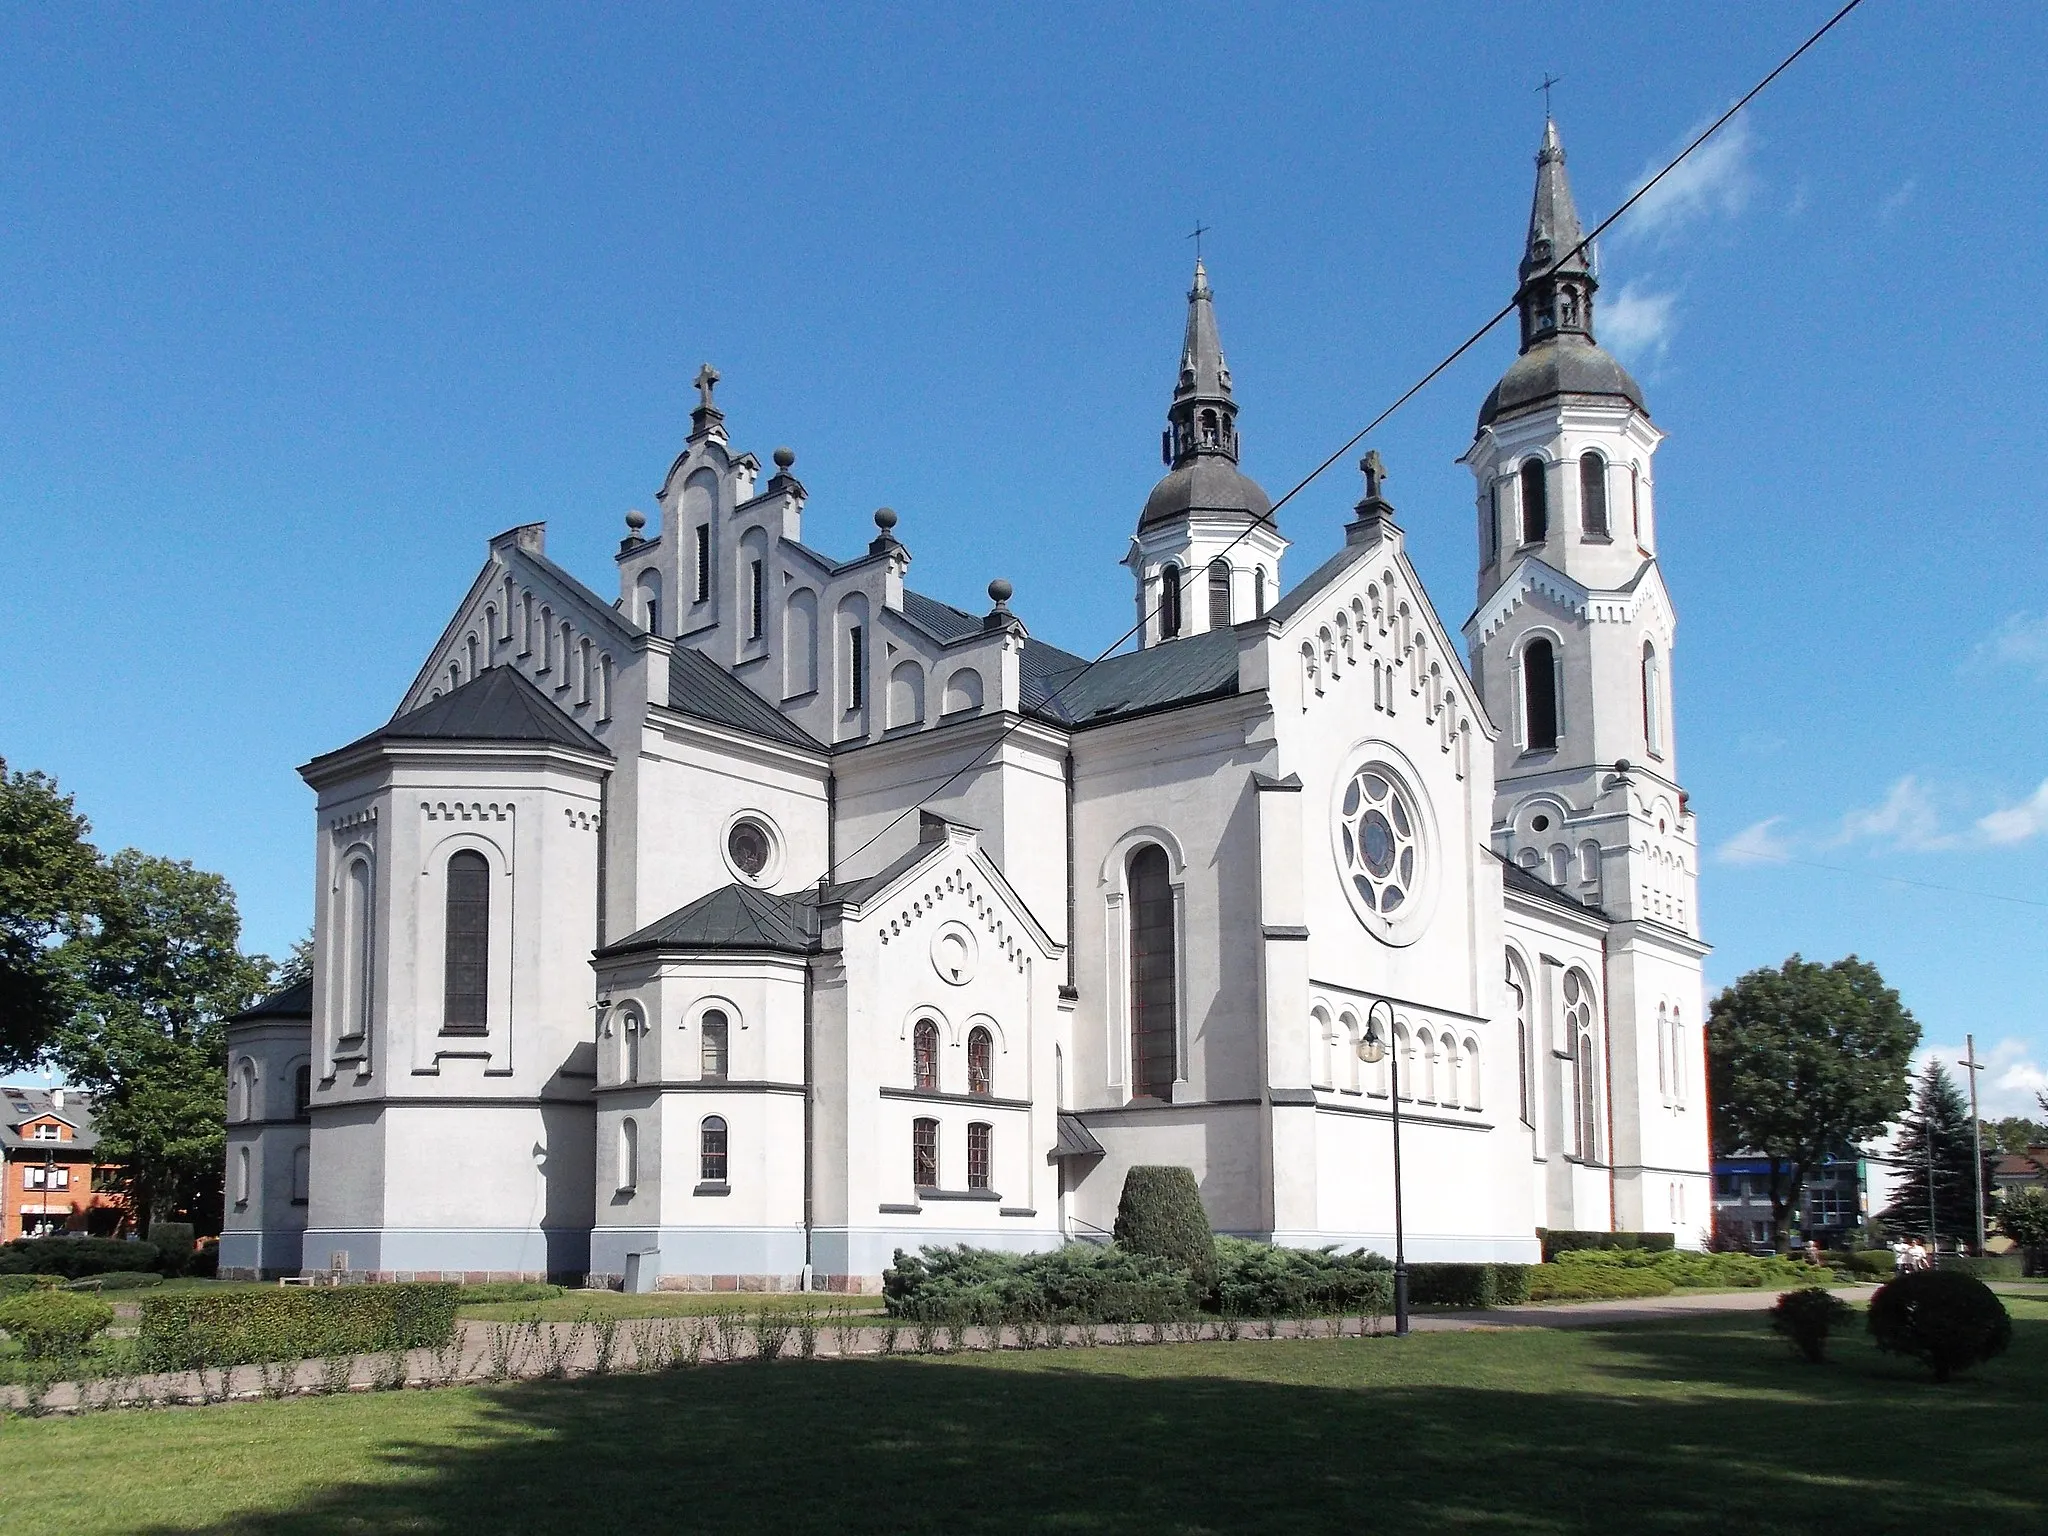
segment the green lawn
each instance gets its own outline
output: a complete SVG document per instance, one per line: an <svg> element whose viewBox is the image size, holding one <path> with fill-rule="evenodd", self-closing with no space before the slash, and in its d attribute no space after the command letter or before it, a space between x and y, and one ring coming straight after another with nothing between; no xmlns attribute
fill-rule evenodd
<svg viewBox="0 0 2048 1536"><path fill-rule="evenodd" d="M663 1375L10 1423L0 1437L10 1533L191 1532L259 1533L672 1531L1155 1532L1433 1531L1723 1533L2038 1531L2048 1528L2048 1477L2037 1444L2048 1384L2048 1303L2015 1299L2016 1341L2009 1355L1944 1387L1851 1334L1828 1367L1803 1365L1750 1314L1572 1331L1520 1329L1359 1340L1221 1344L710 1368Z"/></svg>

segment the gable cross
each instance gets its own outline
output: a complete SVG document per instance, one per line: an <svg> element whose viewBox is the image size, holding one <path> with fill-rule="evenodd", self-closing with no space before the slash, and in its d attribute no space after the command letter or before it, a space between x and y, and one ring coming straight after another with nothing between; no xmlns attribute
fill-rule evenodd
<svg viewBox="0 0 2048 1536"><path fill-rule="evenodd" d="M1382 496L1382 486L1387 475L1383 461L1376 449L1368 452L1359 463L1365 478L1365 495L1368 500L1379 500Z"/></svg>
<svg viewBox="0 0 2048 1536"><path fill-rule="evenodd" d="M716 384L721 378L720 373L708 363L704 363L700 368L693 382L700 394L700 409L709 410L715 409L713 393Z"/></svg>

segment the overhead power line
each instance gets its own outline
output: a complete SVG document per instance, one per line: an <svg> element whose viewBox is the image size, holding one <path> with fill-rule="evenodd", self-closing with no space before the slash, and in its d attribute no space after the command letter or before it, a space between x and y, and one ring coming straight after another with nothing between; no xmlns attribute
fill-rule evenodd
<svg viewBox="0 0 2048 1536"><path fill-rule="evenodd" d="M1553 261L1547 272L1554 272L1587 250L1597 238L1625 214L1864 2L1849 0L1582 239ZM1216 558L1224 558L1256 530L1269 523L1278 511L1453 365L1517 308L1525 284L1518 286L1514 295L1466 338L1285 493L1226 546ZM923 810L984 764L1025 721L1020 712L981 753L977 753L920 801L899 813L838 862L843 865L856 859L913 815ZM1144 629L1159 610L1154 606L1046 698L1047 709L1091 671Z"/></svg>

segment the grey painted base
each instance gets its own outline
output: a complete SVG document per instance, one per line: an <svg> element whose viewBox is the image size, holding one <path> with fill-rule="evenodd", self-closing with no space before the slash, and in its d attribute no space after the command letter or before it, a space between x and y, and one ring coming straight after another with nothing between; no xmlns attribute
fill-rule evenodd
<svg viewBox="0 0 2048 1536"><path fill-rule="evenodd" d="M1036 1252L1059 1248L1065 1242L1056 1228L1005 1229L993 1232L985 1228L952 1230L924 1225L883 1228L818 1228L813 1235L813 1272L824 1275L879 1276L893 1264L897 1249L913 1254L923 1247L964 1245L1014 1252Z"/></svg>
<svg viewBox="0 0 2048 1536"><path fill-rule="evenodd" d="M628 1253L659 1250L659 1260L642 1261L655 1265L656 1283L690 1277L706 1281L718 1277L745 1277L750 1280L800 1276L805 1262L804 1234L800 1228L726 1227L597 1228L591 1235L589 1270L595 1276L623 1277Z"/></svg>
<svg viewBox="0 0 2048 1536"><path fill-rule="evenodd" d="M553 1276L580 1276L589 1268L590 1232L588 1228L391 1228L306 1230L302 1247L302 1268L307 1272L386 1276L405 1274Z"/></svg>
<svg viewBox="0 0 2048 1536"><path fill-rule="evenodd" d="M231 1271L257 1279L299 1273L302 1261L302 1232L296 1229L223 1231L220 1238L219 1262L222 1273Z"/></svg>
<svg viewBox="0 0 2048 1536"><path fill-rule="evenodd" d="M1405 1259L1410 1262L1496 1262L1534 1264L1541 1261L1540 1245L1534 1235L1480 1235L1428 1236L1409 1234L1405 1242ZM1295 1231L1282 1230L1269 1233L1255 1232L1232 1234L1291 1248L1320 1248L1334 1243L1340 1253L1362 1248L1392 1258L1396 1250L1392 1231L1375 1232Z"/></svg>

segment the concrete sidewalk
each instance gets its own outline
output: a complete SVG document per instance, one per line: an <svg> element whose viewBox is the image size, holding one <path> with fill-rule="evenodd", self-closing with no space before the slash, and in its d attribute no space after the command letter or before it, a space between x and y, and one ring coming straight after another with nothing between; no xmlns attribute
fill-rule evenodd
<svg viewBox="0 0 2048 1536"><path fill-rule="evenodd" d="M1749 1290L1703 1293L1678 1292L1667 1296L1567 1303L1530 1304L1487 1311L1412 1313L1411 1328L1417 1331L1526 1327L1594 1327L1619 1323L1652 1322L1685 1317L1768 1311L1783 1291L1777 1286ZM1878 1288L1873 1285L1833 1287L1835 1294L1849 1301L1867 1300Z"/></svg>

